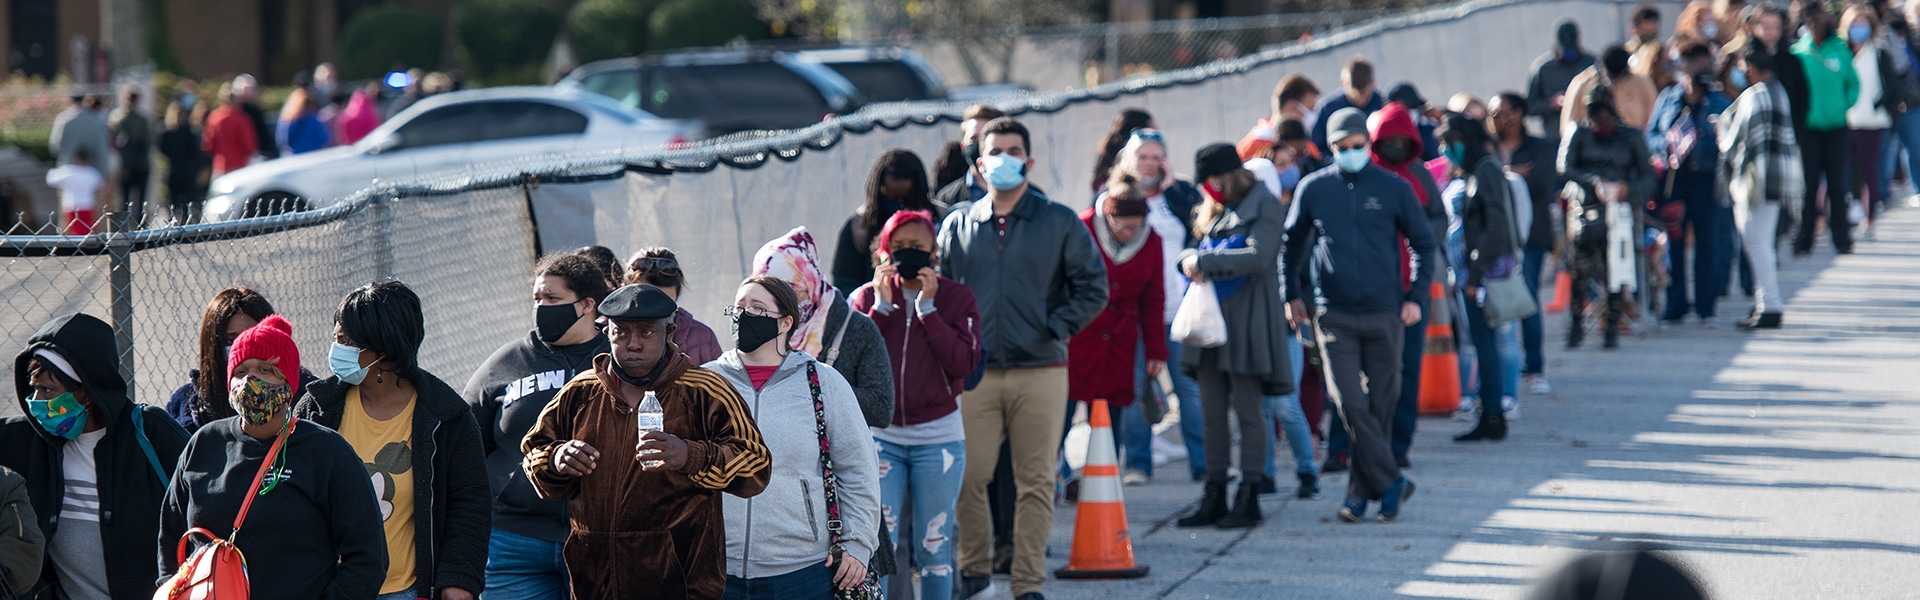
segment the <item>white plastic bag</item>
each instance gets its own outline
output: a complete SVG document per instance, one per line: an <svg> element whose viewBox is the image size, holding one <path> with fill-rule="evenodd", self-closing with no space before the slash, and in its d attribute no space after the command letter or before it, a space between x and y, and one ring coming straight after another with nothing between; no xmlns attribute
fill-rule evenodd
<svg viewBox="0 0 1920 600"><path fill-rule="evenodd" d="M1214 287L1210 281L1198 281L1189 285L1171 325L1173 338L1180 340L1184 347L1197 348L1212 348L1224 345L1228 336L1223 314Z"/></svg>

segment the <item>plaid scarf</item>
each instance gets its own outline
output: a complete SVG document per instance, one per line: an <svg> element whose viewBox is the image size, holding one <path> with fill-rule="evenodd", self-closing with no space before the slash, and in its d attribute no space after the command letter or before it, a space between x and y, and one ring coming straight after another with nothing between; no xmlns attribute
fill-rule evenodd
<svg viewBox="0 0 1920 600"><path fill-rule="evenodd" d="M1722 118L1726 123L1718 140L1722 152L1720 172L1723 182L1736 201L1750 205L1756 202L1780 202L1787 214L1797 214L1804 190L1803 169L1784 87L1775 80L1748 88Z"/></svg>

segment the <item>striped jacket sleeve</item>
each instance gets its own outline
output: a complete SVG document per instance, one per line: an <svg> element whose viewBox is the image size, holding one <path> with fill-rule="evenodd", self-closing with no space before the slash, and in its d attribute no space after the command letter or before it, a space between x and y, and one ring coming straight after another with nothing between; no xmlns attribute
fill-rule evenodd
<svg viewBox="0 0 1920 600"><path fill-rule="evenodd" d="M694 398L694 402L706 405L705 423L706 439L686 439L688 458L681 471L697 485L710 489L724 491L743 498L752 497L766 488L770 475L771 459L758 428L744 402L732 385L716 374L703 368L694 368L683 374L678 380Z"/></svg>

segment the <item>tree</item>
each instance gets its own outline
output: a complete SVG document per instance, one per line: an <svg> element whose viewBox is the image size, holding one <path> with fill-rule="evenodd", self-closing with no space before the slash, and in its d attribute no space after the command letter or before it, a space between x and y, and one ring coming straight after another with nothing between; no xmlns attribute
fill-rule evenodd
<svg viewBox="0 0 1920 600"><path fill-rule="evenodd" d="M1007 82L1016 46L1027 27L1080 23L1088 20L1090 5L1088 0L919 0L909 6L909 16L917 32L938 34L949 39L972 80L978 83ZM997 67L997 73L989 75L988 66Z"/></svg>
<svg viewBox="0 0 1920 600"><path fill-rule="evenodd" d="M458 5L452 16L455 29L459 36L460 51L474 76L488 82L505 77L508 73L537 70L559 34L561 15L551 2L544 0L474 0Z"/></svg>
<svg viewBox="0 0 1920 600"><path fill-rule="evenodd" d="M656 51L680 48L723 45L736 38L758 40L768 38L768 25L757 17L755 8L745 0L672 0L655 9L650 18L650 49Z"/></svg>
<svg viewBox="0 0 1920 600"><path fill-rule="evenodd" d="M440 66L444 33L442 24L434 15L421 9L401 4L382 4L358 11L347 23L339 39L340 66L342 79L368 79L380 77L397 63L412 67L434 69Z"/></svg>
<svg viewBox="0 0 1920 600"><path fill-rule="evenodd" d="M649 42L649 19L656 5L655 0L585 0L574 7L568 19L569 39L582 62L640 55L648 50Z"/></svg>

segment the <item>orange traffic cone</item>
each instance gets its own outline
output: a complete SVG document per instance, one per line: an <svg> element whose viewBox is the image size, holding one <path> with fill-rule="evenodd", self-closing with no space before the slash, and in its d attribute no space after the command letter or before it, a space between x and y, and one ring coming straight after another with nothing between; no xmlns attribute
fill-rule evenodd
<svg viewBox="0 0 1920 600"><path fill-rule="evenodd" d="M1419 413L1428 415L1449 414L1457 410L1461 394L1461 388L1456 343L1453 333L1453 321L1447 307L1452 306L1451 297L1437 281L1431 295L1435 307L1429 320L1422 361L1419 400Z"/></svg>
<svg viewBox="0 0 1920 600"><path fill-rule="evenodd" d="M1091 429L1077 508L1076 528L1068 566L1055 572L1056 577L1064 579L1104 579L1145 577L1149 567L1135 565L1123 500L1106 400L1094 400L1089 409L1089 424Z"/></svg>
<svg viewBox="0 0 1920 600"><path fill-rule="evenodd" d="M1553 300L1547 304L1544 310L1548 313L1559 313L1567 310L1571 294L1571 277L1565 270L1561 270L1555 278Z"/></svg>

